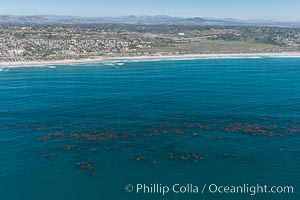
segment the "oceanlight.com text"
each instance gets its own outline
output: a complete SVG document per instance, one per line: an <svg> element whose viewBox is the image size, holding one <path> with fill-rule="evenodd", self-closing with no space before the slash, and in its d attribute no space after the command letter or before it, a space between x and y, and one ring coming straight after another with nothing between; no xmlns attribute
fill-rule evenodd
<svg viewBox="0 0 300 200"><path fill-rule="evenodd" d="M189 184L175 184L171 185L157 184L137 184L133 185L129 184L125 186L125 191L129 193L144 194L151 194L166 195L171 193L178 194L203 194L207 193L214 194L244 194L253 196L259 194L294 194L294 187L290 185L272 186L256 184L256 185L245 184L239 185L231 185L205 184L201 185Z"/></svg>

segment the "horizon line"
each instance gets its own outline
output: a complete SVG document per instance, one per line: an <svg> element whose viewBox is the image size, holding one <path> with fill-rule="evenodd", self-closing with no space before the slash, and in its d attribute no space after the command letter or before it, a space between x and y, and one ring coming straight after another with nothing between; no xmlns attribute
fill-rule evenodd
<svg viewBox="0 0 300 200"><path fill-rule="evenodd" d="M264 21L283 22L296 22L300 23L300 20L278 20L271 18L248 18L228 17L221 17L223 18L215 17L203 17L199 16L187 17L171 15L158 14L156 15L138 15L132 14L116 16L90 16L70 15L50 14L32 14L28 15L16 14L0 14L0 16L6 16L25 17L36 17L34 16L47 17L51 16L58 17L65 17L84 18L111 18L128 17L132 16L137 17L157 17L161 16L177 18L188 19L198 18L214 20L224 20L228 19L246 21L253 21L251 20L260 21Z"/></svg>

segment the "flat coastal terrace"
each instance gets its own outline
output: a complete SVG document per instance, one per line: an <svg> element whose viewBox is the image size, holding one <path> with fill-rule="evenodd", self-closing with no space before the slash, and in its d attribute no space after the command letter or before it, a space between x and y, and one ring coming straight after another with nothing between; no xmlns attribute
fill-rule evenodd
<svg viewBox="0 0 300 200"><path fill-rule="evenodd" d="M51 64L59 64L89 62L96 62L113 59L162 59L185 58L220 57L227 57L270 56L299 56L300 48L300 28L274 27L248 26L196 26L174 25L144 25L122 24L97 24L95 25L4 25L0 26L0 66Z"/></svg>

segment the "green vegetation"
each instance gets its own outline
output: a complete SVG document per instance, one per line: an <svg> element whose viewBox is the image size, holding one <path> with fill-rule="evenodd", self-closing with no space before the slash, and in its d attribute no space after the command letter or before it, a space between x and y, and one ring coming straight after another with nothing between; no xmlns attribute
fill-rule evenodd
<svg viewBox="0 0 300 200"><path fill-rule="evenodd" d="M0 61L54 60L67 58L78 59L102 55L105 56L133 56L159 54L164 55L222 53L249 53L272 52L300 51L300 29L296 28L263 27L217 26L157 25L112 24L111 24L81 25L23 26L19 25L11 26L0 26Z"/></svg>

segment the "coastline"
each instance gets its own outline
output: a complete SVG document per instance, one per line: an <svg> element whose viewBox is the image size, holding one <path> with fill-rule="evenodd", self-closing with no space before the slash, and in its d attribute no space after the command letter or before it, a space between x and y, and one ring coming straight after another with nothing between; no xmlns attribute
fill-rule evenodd
<svg viewBox="0 0 300 200"><path fill-rule="evenodd" d="M50 61L28 61L6 62L0 62L0 68L6 68L27 67L33 67L57 65L76 65L90 63L114 62L135 61L144 61L167 60L176 60L199 59L206 59L229 58L263 58L267 57L282 58L300 58L300 52L283 52L281 53L240 53L218 54L198 54L176 55L155 55L147 56L115 57L98 57L79 59L56 60Z"/></svg>

